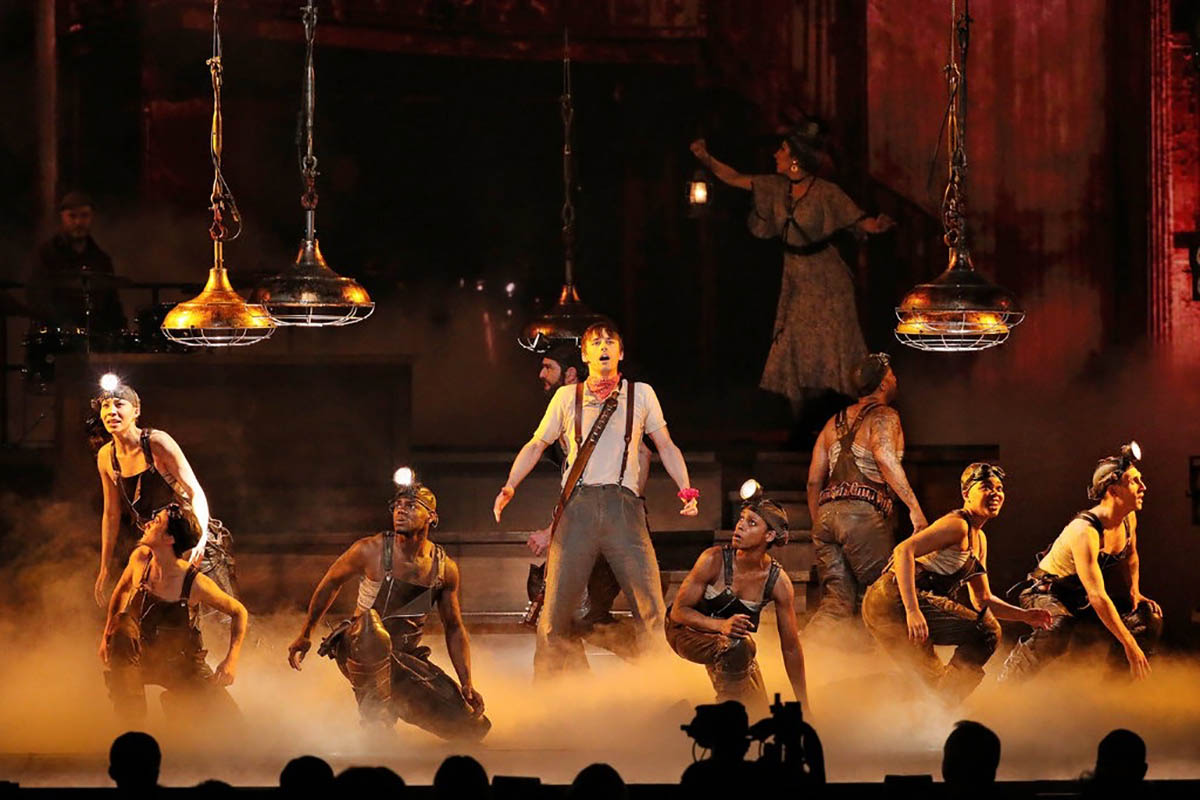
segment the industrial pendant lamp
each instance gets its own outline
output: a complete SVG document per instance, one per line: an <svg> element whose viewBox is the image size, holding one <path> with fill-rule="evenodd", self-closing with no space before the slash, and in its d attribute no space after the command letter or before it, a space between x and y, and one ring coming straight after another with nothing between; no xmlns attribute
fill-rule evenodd
<svg viewBox="0 0 1200 800"><path fill-rule="evenodd" d="M965 185L967 162L965 149L966 75L969 40L969 0L963 0L963 14L959 16L952 0L950 62L946 68L950 97L948 120L949 176L942 203L944 241L949 249L949 267L931 282L917 285L902 298L896 310L898 321L894 334L901 343L917 349L944 352L983 350L1001 344L1008 338L1011 330L1023 320L1024 315L1013 293L992 283L974 269L967 240Z"/></svg>
<svg viewBox="0 0 1200 800"><path fill-rule="evenodd" d="M223 262L223 244L237 238L241 231L241 218L234 198L222 174L221 161L223 126L221 103L222 69L219 24L219 0L213 0L213 53L208 62L213 90L213 114L210 141L210 152L214 170L214 181L210 199L213 219L209 232L213 242L213 263L205 287L197 297L178 304L168 312L161 325L162 332L170 341L189 346L219 347L251 345L269 338L274 331L275 325L262 307L246 303L231 285ZM226 223L226 218L237 227L231 236Z"/></svg>
<svg viewBox="0 0 1200 800"><path fill-rule="evenodd" d="M545 313L537 317L526 326L517 342L526 349L536 353L544 353L560 342L578 343L586 329L597 322L609 322L607 317L593 312L581 301L574 279L575 246L576 242L575 211L572 200L574 175L571 136L574 110L571 89L571 77L568 38L564 31L563 88L560 103L564 134L563 155L563 173L564 201L561 212L564 253L564 281L557 303Z"/></svg>
<svg viewBox="0 0 1200 800"><path fill-rule="evenodd" d="M318 201L316 189L317 161L314 152L315 69L313 56L317 10L313 0L308 1L302 12L306 46L306 54L302 96L302 136L305 147L299 159L304 192L300 202L305 211L305 232L294 266L262 281L250 296L253 301L262 304L277 325L314 327L343 326L364 320L374 311L374 305L365 289L354 280L338 275L326 265L315 234L315 213Z"/></svg>

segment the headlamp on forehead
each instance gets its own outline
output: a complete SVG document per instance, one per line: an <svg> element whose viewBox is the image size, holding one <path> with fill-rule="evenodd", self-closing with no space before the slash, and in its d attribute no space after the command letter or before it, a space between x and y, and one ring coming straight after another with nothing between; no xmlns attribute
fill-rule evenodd
<svg viewBox="0 0 1200 800"><path fill-rule="evenodd" d="M773 545L782 545L787 543L789 536L789 519L786 511L781 505L765 496L763 486L756 480L752 478L745 481L739 489L739 495L742 500L742 509L749 509L761 517L768 528L776 534Z"/></svg>
<svg viewBox="0 0 1200 800"><path fill-rule="evenodd" d="M113 373L105 373L100 379L99 384L103 393L112 393L120 386L121 382L118 376Z"/></svg>
<svg viewBox="0 0 1200 800"><path fill-rule="evenodd" d="M93 410L98 411L105 400L114 398L124 400L135 406L140 408L140 398L132 387L122 382L119 376L114 373L105 373L99 380L100 393L92 399L90 404Z"/></svg>
<svg viewBox="0 0 1200 800"><path fill-rule="evenodd" d="M393 476L395 490L392 498L389 503L389 509L394 510L398 502L404 499L408 499L426 509L431 517L431 525L437 526L437 504L436 497L432 491L418 480L414 470L410 467L405 466L397 469Z"/></svg>
<svg viewBox="0 0 1200 800"><path fill-rule="evenodd" d="M415 474L411 467L404 466L397 469L393 476L393 481L397 487L411 486L415 481Z"/></svg>
<svg viewBox="0 0 1200 800"><path fill-rule="evenodd" d="M1127 470L1141 460L1142 450L1139 444L1132 440L1120 448L1118 456L1110 456L1100 460L1094 470L1091 482L1088 488L1088 498L1097 503L1104 495L1108 487L1118 482Z"/></svg>

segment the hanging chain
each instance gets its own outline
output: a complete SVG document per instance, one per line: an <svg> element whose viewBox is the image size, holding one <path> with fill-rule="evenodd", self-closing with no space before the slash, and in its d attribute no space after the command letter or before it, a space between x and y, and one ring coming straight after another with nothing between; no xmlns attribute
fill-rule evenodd
<svg viewBox="0 0 1200 800"><path fill-rule="evenodd" d="M946 67L950 104L947 143L949 151L949 171L947 185L943 196L942 211L945 244L951 248L965 250L967 245L966 226L966 203L965 182L968 163L965 147L966 91L966 72L969 43L969 0L963 0L963 14L957 15L956 0L951 1L952 24L950 46L950 61Z"/></svg>
<svg viewBox="0 0 1200 800"><path fill-rule="evenodd" d="M568 33L564 28L563 85L563 93L560 97L560 111L563 124L563 178L564 200L561 212L565 267L565 283L573 285L573 271L576 245L575 208L572 201L574 173L573 164L572 139L573 109Z"/></svg>
<svg viewBox="0 0 1200 800"><path fill-rule="evenodd" d="M315 210L318 202L318 195L315 186L317 174L317 159L314 154L315 69L313 55L317 17L317 10L314 0L308 0L307 4L302 10L306 49L305 68L302 96L301 125L297 136L298 154L304 189L301 200L302 207L307 211Z"/></svg>
<svg viewBox="0 0 1200 800"><path fill-rule="evenodd" d="M213 114L210 141L210 155L214 170L214 178L210 200L210 209L213 215L213 220L209 230L214 241L232 241L240 235L242 228L241 217L233 195L222 173L221 164L223 141L223 123L221 99L221 91L223 80L222 50L219 26L219 0L213 0L213 26L212 55L206 63L210 70L213 92ZM235 228L230 236L228 221Z"/></svg>

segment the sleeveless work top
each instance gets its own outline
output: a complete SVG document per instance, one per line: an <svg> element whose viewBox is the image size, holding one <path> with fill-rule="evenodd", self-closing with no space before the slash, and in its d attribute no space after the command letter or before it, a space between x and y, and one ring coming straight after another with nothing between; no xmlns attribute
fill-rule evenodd
<svg viewBox="0 0 1200 800"><path fill-rule="evenodd" d="M127 607L127 611L139 621L140 638L143 642L171 655L177 654L189 657L203 649L197 613L193 613L188 601L199 568L195 565L190 565L185 573L179 597L173 601L151 593L149 586L149 567L148 565L139 586Z"/></svg>
<svg viewBox="0 0 1200 800"><path fill-rule="evenodd" d="M724 588L712 597L705 595L695 609L706 616L721 619L726 619L738 614L748 615L757 627L762 610L771 599L774 586L782 570L781 564L772 558L765 583L762 598L755 608L751 608L734 593L732 588L733 582L734 548L730 545L724 545L722 550L724 577Z"/></svg>
<svg viewBox="0 0 1200 800"><path fill-rule="evenodd" d="M110 442L110 453L113 472L121 496L135 526L140 528L149 522L156 510L179 500L178 496L172 487L154 466L154 459L150 444L151 428L144 428L141 432L140 443L147 466L143 471L127 477L122 475L116 452L116 442Z"/></svg>
<svg viewBox="0 0 1200 800"><path fill-rule="evenodd" d="M916 560L915 586L919 591L926 591L946 597L951 597L966 583L972 578L980 574L986 574L986 569L979 558L978 533L972 534L968 514L961 508L952 512L968 523L968 551L957 551L949 548L936 551ZM951 570L945 570L949 563L949 556L958 560L961 553L961 563Z"/></svg>

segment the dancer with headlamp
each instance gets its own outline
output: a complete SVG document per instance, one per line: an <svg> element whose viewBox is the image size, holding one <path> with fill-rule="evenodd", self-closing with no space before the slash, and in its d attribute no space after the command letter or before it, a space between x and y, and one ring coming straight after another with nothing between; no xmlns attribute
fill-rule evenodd
<svg viewBox="0 0 1200 800"><path fill-rule="evenodd" d="M1140 592L1140 560L1137 547L1138 525L1137 512L1143 508L1146 484L1140 470L1141 448L1135 441L1123 446L1118 455L1103 458L1097 464L1088 487L1088 497L1096 504L1074 517L1045 552L1040 553L1037 568L1012 589L1023 588L1018 601L1025 608L1043 608L1052 615L1051 625L1020 640L1007 658L999 680L1028 678L1049 662L1063 655L1080 626L1102 635L1101 626L1113 637L1114 657L1118 645L1134 678L1143 679L1151 673L1148 657L1162 632L1163 616L1160 606Z"/></svg>

